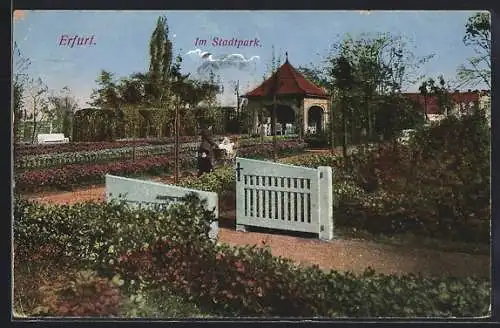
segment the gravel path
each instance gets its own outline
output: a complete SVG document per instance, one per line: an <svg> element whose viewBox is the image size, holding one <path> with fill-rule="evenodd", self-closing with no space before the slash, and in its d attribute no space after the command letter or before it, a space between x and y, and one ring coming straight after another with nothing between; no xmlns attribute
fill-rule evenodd
<svg viewBox="0 0 500 328"><path fill-rule="evenodd" d="M378 244L367 241L343 240L334 240L330 242L326 242L314 239L307 239L281 235L250 232L238 232L228 229L221 229L219 241L233 245L256 245L261 246L265 244L270 246L273 255L289 258L300 264L307 265L317 264L321 269L332 269L341 271L345 270L360 273L370 266L377 272L389 274L421 273L425 275L442 276L466 276L473 275L484 277L490 277L490 256L448 252L443 252L421 249L412 249Z"/></svg>

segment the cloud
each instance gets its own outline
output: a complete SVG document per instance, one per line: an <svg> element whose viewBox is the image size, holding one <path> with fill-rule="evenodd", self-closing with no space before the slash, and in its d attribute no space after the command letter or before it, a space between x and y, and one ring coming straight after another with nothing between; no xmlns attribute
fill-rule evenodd
<svg viewBox="0 0 500 328"><path fill-rule="evenodd" d="M22 10L14 10L13 16L13 20L14 22L19 21L25 18L26 14L26 11Z"/></svg>
<svg viewBox="0 0 500 328"><path fill-rule="evenodd" d="M206 75L211 71L216 72L225 69L231 69L246 70L252 68L252 63L256 63L261 58L258 56L254 56L247 58L242 54L236 53L230 54L216 55L212 53L204 51L200 49L193 49L186 54L196 58L197 57L203 61L201 65L197 69L197 73L201 75Z"/></svg>
<svg viewBox="0 0 500 328"><path fill-rule="evenodd" d="M195 49L187 52L186 55L193 56L191 57L198 58L198 57L204 59L211 53L207 52L204 52L200 49Z"/></svg>

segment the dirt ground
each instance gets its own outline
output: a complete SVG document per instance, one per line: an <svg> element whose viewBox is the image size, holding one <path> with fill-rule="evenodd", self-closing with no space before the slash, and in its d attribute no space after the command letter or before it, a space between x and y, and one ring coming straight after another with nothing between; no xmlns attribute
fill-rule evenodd
<svg viewBox="0 0 500 328"><path fill-rule="evenodd" d="M289 258L302 265L310 265L315 264L324 269L346 270L359 273L370 267L378 272L389 274L420 273L426 275L478 276L490 277L490 256L452 252L446 252L397 246L383 245L368 241L338 239L328 242L315 239L256 232L236 232L232 227L234 223L234 212L221 213L219 241L232 245L245 245L270 246L273 255ZM81 189L70 192L50 192L27 196L38 201L64 204L94 200L104 200L105 190L103 186L92 186L85 189ZM160 179L165 182L165 178Z"/></svg>

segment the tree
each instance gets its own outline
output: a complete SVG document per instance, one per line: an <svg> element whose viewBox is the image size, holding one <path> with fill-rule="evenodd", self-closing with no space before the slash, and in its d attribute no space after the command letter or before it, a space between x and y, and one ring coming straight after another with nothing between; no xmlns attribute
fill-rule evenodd
<svg viewBox="0 0 500 328"><path fill-rule="evenodd" d="M123 102L120 93L120 89L113 73L105 70L101 70L100 74L96 81L98 88L92 91L90 105L102 109L112 110L115 118L121 118L123 114L121 108ZM109 127L108 131L111 135L111 140L117 134L122 136L124 128L122 121L118 122L114 120L108 123ZM99 118L103 116L95 116Z"/></svg>
<svg viewBox="0 0 500 328"><path fill-rule="evenodd" d="M30 79L28 86L28 91L32 113L31 112L33 122L32 139L32 143L35 143L36 137L37 126L37 122L43 120L44 116L51 118L54 112L49 110L48 103L46 96L47 96L48 88L40 77L36 79Z"/></svg>
<svg viewBox="0 0 500 328"><path fill-rule="evenodd" d="M172 93L179 97L184 107L180 114L181 114L181 120L186 123L182 125L183 130L195 133L197 127L197 123L201 123L203 121L214 123L218 121L216 116L217 108L214 107L216 95L220 93L222 89L220 85L214 84L217 82L193 80L187 78L182 81L177 82L178 85Z"/></svg>
<svg viewBox="0 0 500 328"><path fill-rule="evenodd" d="M325 74L325 73L321 67L317 67L313 64L311 63L308 67L304 66L299 66L297 69L298 72L302 74L305 78L316 85L325 89L328 89L329 87L328 77Z"/></svg>
<svg viewBox="0 0 500 328"><path fill-rule="evenodd" d="M77 103L75 99L71 94L69 87L65 86L57 94L53 93L48 97L48 101L52 108L54 115L54 120L52 123L56 131L64 133L65 136L72 136L72 128L73 116L78 107Z"/></svg>
<svg viewBox="0 0 500 328"><path fill-rule="evenodd" d="M15 143L19 143L21 136L21 132L19 128L19 123L23 117L22 109L24 106L24 85L14 76L13 91L13 129L14 133Z"/></svg>
<svg viewBox="0 0 500 328"><path fill-rule="evenodd" d="M173 72L172 53L172 43L169 39L169 29L165 15L158 18L156 27L152 34L149 45L150 62L148 75L148 82L146 86L146 96L151 104L159 110L154 120L159 123L158 128L158 137L163 136L163 129L166 124L171 123L172 109L168 107L172 103L171 86L171 77Z"/></svg>
<svg viewBox="0 0 500 328"><path fill-rule="evenodd" d="M429 81L423 81L421 85L419 87L419 91L422 96L423 96L424 100L424 111L425 119L428 120L427 106L428 100L429 89L428 86Z"/></svg>
<svg viewBox="0 0 500 328"><path fill-rule="evenodd" d="M400 94L393 96L384 95L383 98L384 106L379 108L374 124L375 131L380 135L382 135L385 140L392 140L401 130L419 127L423 125L425 121L425 118L420 109L418 104L413 102L409 99Z"/></svg>
<svg viewBox="0 0 500 328"><path fill-rule="evenodd" d="M184 104L182 100L181 93L185 83L189 76L189 74L185 75L181 74L181 69L182 57L178 55L175 63L172 67L171 71L173 78L171 86L174 93L175 94L173 103L175 111L174 118L175 140L175 183L179 183L180 159L180 143L179 139L180 135L180 112L181 108Z"/></svg>
<svg viewBox="0 0 500 328"><path fill-rule="evenodd" d="M209 81L197 81L188 79L188 75L182 75L180 69L182 59L179 55L174 62L172 58L172 42L168 39L169 30L166 17L162 16L158 18L156 26L151 36L148 51L150 59L148 72L136 72L127 77L116 81L112 73L103 70L97 80L98 88L93 91L91 105L103 108L113 108L116 112L115 117L139 118L123 111L129 112L133 109L145 114L144 118L148 121L147 128L147 134L149 137L151 125L156 124L156 133L158 138L165 136L165 128L170 125L172 132L175 128L174 101L179 97L182 102L190 107L195 107L201 102L210 98L216 91L217 87ZM183 110L182 114L195 116L195 114ZM180 87L173 88L174 79ZM120 125L121 129L125 127Z"/></svg>
<svg viewBox="0 0 500 328"><path fill-rule="evenodd" d="M117 87L118 93L122 103L129 105L139 106L145 104L145 81L146 79L142 73L133 73L130 77L121 79Z"/></svg>
<svg viewBox="0 0 500 328"><path fill-rule="evenodd" d="M30 60L23 56L16 42L14 42L13 57L14 63L13 86L13 126L15 143L19 142L21 138L20 121L27 118L25 103L25 92L28 79L26 72L30 64Z"/></svg>
<svg viewBox="0 0 500 328"><path fill-rule="evenodd" d="M473 87L483 83L491 90L491 24L489 12L480 12L468 18L466 25L466 30L463 41L466 46L470 47L476 52L477 56L469 58L467 64L459 66L457 72L458 79L462 86L467 85Z"/></svg>
<svg viewBox="0 0 500 328"><path fill-rule="evenodd" d="M340 94L341 108L342 113L343 139L343 154L345 160L347 156L347 113L349 110L349 93L353 87L355 82L352 69L351 64L347 58L341 55L333 61L332 75L335 79L336 85L339 90Z"/></svg>
<svg viewBox="0 0 500 328"><path fill-rule="evenodd" d="M167 23L167 19L164 15L158 18L156 27L152 34L149 45L150 64L149 69L149 75L151 83L149 90L151 96L158 107L161 107L163 101L170 101L164 97L167 95L164 88L169 86L172 64L172 43L169 39L169 28Z"/></svg>
<svg viewBox="0 0 500 328"><path fill-rule="evenodd" d="M93 90L91 96L91 102L89 102L90 105L98 108L118 110L121 104L121 100L119 94L117 83L115 81L114 74L106 70L102 70L96 82L99 88Z"/></svg>
<svg viewBox="0 0 500 328"><path fill-rule="evenodd" d="M424 111L425 119L428 120L427 105L429 101L429 97L434 97L436 101L439 112L437 113L448 115L452 108L452 102L451 97L448 90L449 88L442 75L439 75L437 84L433 78L429 78L423 81L419 87L419 91L424 98Z"/></svg>
<svg viewBox="0 0 500 328"><path fill-rule="evenodd" d="M392 106L392 98L398 99L402 90L411 85L421 78L418 74L418 68L433 57L433 55L417 57L411 52L409 40L389 33L382 34L362 34L355 37L347 35L340 41L332 46L332 50L327 57L322 72L327 72L319 75L330 87L326 87L332 95L339 94L339 106L344 112L341 126L334 126L335 131L340 129L344 135L344 144L349 136L351 143L355 143L368 135L368 139L374 139L375 121L380 121L379 113L383 113L380 117L387 117L387 112L384 108ZM351 74L350 88L347 96L344 91L339 90L337 73L339 58L344 58L345 62L349 63ZM350 133L343 133L348 129Z"/></svg>

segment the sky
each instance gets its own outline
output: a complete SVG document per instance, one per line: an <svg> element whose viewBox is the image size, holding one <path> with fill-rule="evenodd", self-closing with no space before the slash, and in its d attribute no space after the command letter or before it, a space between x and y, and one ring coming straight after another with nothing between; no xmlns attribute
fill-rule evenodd
<svg viewBox="0 0 500 328"><path fill-rule="evenodd" d="M50 90L59 90L68 86L82 108L89 107L90 94L96 86L95 82L101 70L111 71L117 78L126 77L135 72L146 72L149 66L149 41L159 16L166 15L175 55L182 55L183 72L190 73L192 78L206 78L206 71L211 68L220 77L225 90L220 99L223 105L235 104L235 97L230 89L233 81L239 80L241 91L246 92L258 86L269 71L273 45L277 55L283 56L288 51L289 62L295 67L306 66L311 63L319 64L328 53L330 46L348 33L354 36L364 33L388 32L406 37L413 42L410 48L416 56L436 55L420 69L419 74L435 77L441 74L447 79L456 79L456 68L476 53L462 43L467 18L475 13L470 11L308 11L15 11L14 16L13 37L23 56L31 60L27 73L32 77L42 79ZM214 38L221 40L237 39L242 41L239 46L214 42ZM86 38L87 44L78 45L67 40L75 36ZM406 91L416 91L417 86L412 86ZM207 40L205 45L195 40Z"/></svg>

